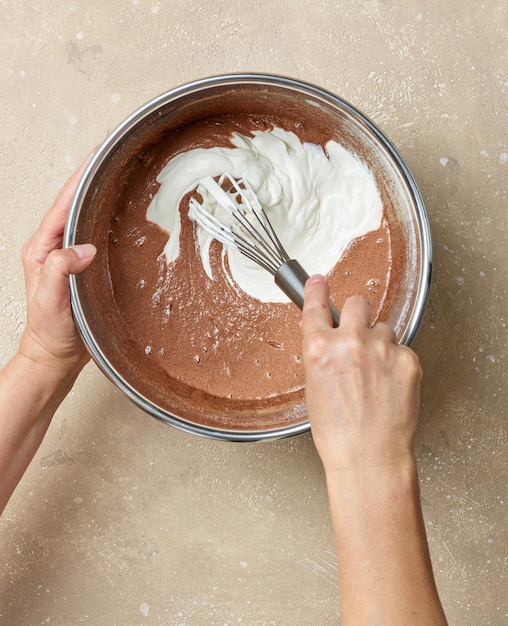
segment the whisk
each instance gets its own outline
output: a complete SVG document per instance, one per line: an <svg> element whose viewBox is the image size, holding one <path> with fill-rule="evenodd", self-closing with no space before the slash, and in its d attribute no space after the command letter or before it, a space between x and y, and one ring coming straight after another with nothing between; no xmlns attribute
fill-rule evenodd
<svg viewBox="0 0 508 626"><path fill-rule="evenodd" d="M272 274L277 285L299 308L303 308L305 282L310 277L297 260L291 259L282 245L253 189L247 180L234 178L228 173L223 173L217 181L209 176L199 182L211 195L219 205L233 216L234 220L231 225L227 225L210 212L195 198L191 198L189 205L189 216L211 236L229 248L238 251ZM331 302L330 309L334 325L338 328L340 321L340 313Z"/></svg>

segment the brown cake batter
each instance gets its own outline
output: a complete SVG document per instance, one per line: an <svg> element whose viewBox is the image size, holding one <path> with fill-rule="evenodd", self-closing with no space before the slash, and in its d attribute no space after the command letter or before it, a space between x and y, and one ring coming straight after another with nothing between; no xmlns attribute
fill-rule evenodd
<svg viewBox="0 0 508 626"><path fill-rule="evenodd" d="M148 370L160 369L171 379L211 397L243 402L258 401L302 391L304 383L301 349L300 312L293 304L262 303L229 283L221 270L221 244L213 242L210 253L214 280L210 280L204 272L196 247L193 224L187 217L187 197L181 203L182 227L180 238L180 254L176 261L168 265L163 254L168 233L146 220L146 210L158 187L155 177L170 158L181 151L196 147L230 146L229 138L234 130L246 135L255 130L265 130L277 125L296 133L301 140L324 144L331 137L317 136L295 123L279 119L225 116L202 121L171 134L144 158L127 185L109 226L107 255L110 283L122 325L138 348ZM362 293L372 302L373 321L381 317L389 289L392 269L392 231L384 219L379 229L353 241L329 275L332 300L340 310L346 296Z"/></svg>

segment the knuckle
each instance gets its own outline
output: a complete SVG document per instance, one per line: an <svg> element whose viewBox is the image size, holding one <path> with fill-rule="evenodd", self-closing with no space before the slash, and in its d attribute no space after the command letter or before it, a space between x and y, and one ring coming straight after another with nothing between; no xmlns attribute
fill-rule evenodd
<svg viewBox="0 0 508 626"><path fill-rule="evenodd" d="M365 347L365 343L361 333L356 329L350 329L347 334L342 337L342 347L343 351L347 353L351 356L358 356L364 351Z"/></svg>
<svg viewBox="0 0 508 626"><path fill-rule="evenodd" d="M328 368L342 369L347 363L347 367L354 367L362 362L363 357L365 350L365 343L360 332L352 331L346 333L333 335L331 331L319 330L312 333L307 336L304 342L304 356L309 366L323 369Z"/></svg>
<svg viewBox="0 0 508 626"><path fill-rule="evenodd" d="M52 250L48 255L45 263L48 269L52 273L65 273L67 266L67 260L60 250Z"/></svg>
<svg viewBox="0 0 508 626"><path fill-rule="evenodd" d="M415 352L405 346L400 346L401 349L399 353L401 360L401 365L405 370L410 378L415 379L420 379L422 376L422 370L419 359Z"/></svg>
<svg viewBox="0 0 508 626"><path fill-rule="evenodd" d="M308 298L304 300L304 305L303 314L309 314L313 317L317 310L322 310L327 308L327 304L321 300Z"/></svg>
<svg viewBox="0 0 508 626"><path fill-rule="evenodd" d="M22 261L25 265L31 263L35 257L32 243L32 239L28 239L24 244L21 251L21 257Z"/></svg>
<svg viewBox="0 0 508 626"><path fill-rule="evenodd" d="M324 331L314 331L307 336L304 342L304 353L306 360L313 364L320 364L326 359L329 349L329 341Z"/></svg>

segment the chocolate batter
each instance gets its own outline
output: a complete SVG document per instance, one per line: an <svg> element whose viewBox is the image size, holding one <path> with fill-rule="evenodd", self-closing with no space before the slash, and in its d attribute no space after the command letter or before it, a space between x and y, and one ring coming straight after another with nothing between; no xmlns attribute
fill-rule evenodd
<svg viewBox="0 0 508 626"><path fill-rule="evenodd" d="M150 199L158 187L154 177L172 156L190 147L230 146L229 138L234 130L248 135L252 130L270 129L273 121L247 117L233 120L228 118L209 120L176 133L160 147L136 182L128 187L121 210L113 217L109 235L109 264L112 288L119 312L133 340L139 343L147 361L154 362L172 378L213 396L245 401L270 398L302 389L304 384L301 352L300 311L292 304L262 303L229 284L221 269L221 244L213 241L211 255L214 281L206 276L197 253L193 224L187 217L188 197L181 202L182 227L179 258L168 266L162 253L168 234L144 218ZM391 263L390 229L385 222L380 229L352 242L344 255L329 276L332 298L339 308L348 295L361 293L368 297L373 305L374 319L378 318L384 302L389 283Z"/></svg>

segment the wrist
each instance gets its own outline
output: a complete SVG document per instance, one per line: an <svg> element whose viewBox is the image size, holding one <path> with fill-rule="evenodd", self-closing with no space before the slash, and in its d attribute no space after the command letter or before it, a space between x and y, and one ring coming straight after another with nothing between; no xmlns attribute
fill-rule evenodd
<svg viewBox="0 0 508 626"><path fill-rule="evenodd" d="M387 537L396 528L404 529L408 525L415 528L421 526L421 508L417 469L413 458L397 464L375 468L356 468L351 471L331 472L326 475L326 480L335 537L342 550L350 542L356 545L369 546L374 536L380 540ZM366 532L372 535L369 540L361 536Z"/></svg>
<svg viewBox="0 0 508 626"><path fill-rule="evenodd" d="M354 433L342 433L324 441L313 433L315 444L321 459L326 474L342 473L349 474L364 474L381 472L393 470L398 467L414 463L414 432L412 428L397 429L389 429L385 432L372 429L366 432Z"/></svg>
<svg viewBox="0 0 508 626"><path fill-rule="evenodd" d="M46 362L40 362L35 360L21 351L17 352L5 368L9 370L10 384L11 390L18 390L25 401L29 401L33 415L43 419L52 415L71 389L81 369L76 364L67 366L64 362L60 362L56 365Z"/></svg>
<svg viewBox="0 0 508 626"><path fill-rule="evenodd" d="M75 347L67 349L61 354L47 349L42 342L38 341L37 337L27 328L22 336L18 350L18 356L34 369L45 379L53 381L66 380L70 377L75 379L84 366L88 361L90 357L83 344L79 341Z"/></svg>
<svg viewBox="0 0 508 626"><path fill-rule="evenodd" d="M62 388L66 388L72 385L84 365L79 363L74 360L39 360L29 353L26 353L20 348L11 361L17 371L23 376L35 383L40 382L43 387L47 388L48 392L52 393Z"/></svg>
<svg viewBox="0 0 508 626"><path fill-rule="evenodd" d="M418 476L416 463L412 453L399 456L388 461L362 465L357 464L346 468L325 470L328 490L335 495L346 494L349 499L357 495L361 498L372 495L375 499L387 497L391 494L418 493Z"/></svg>

